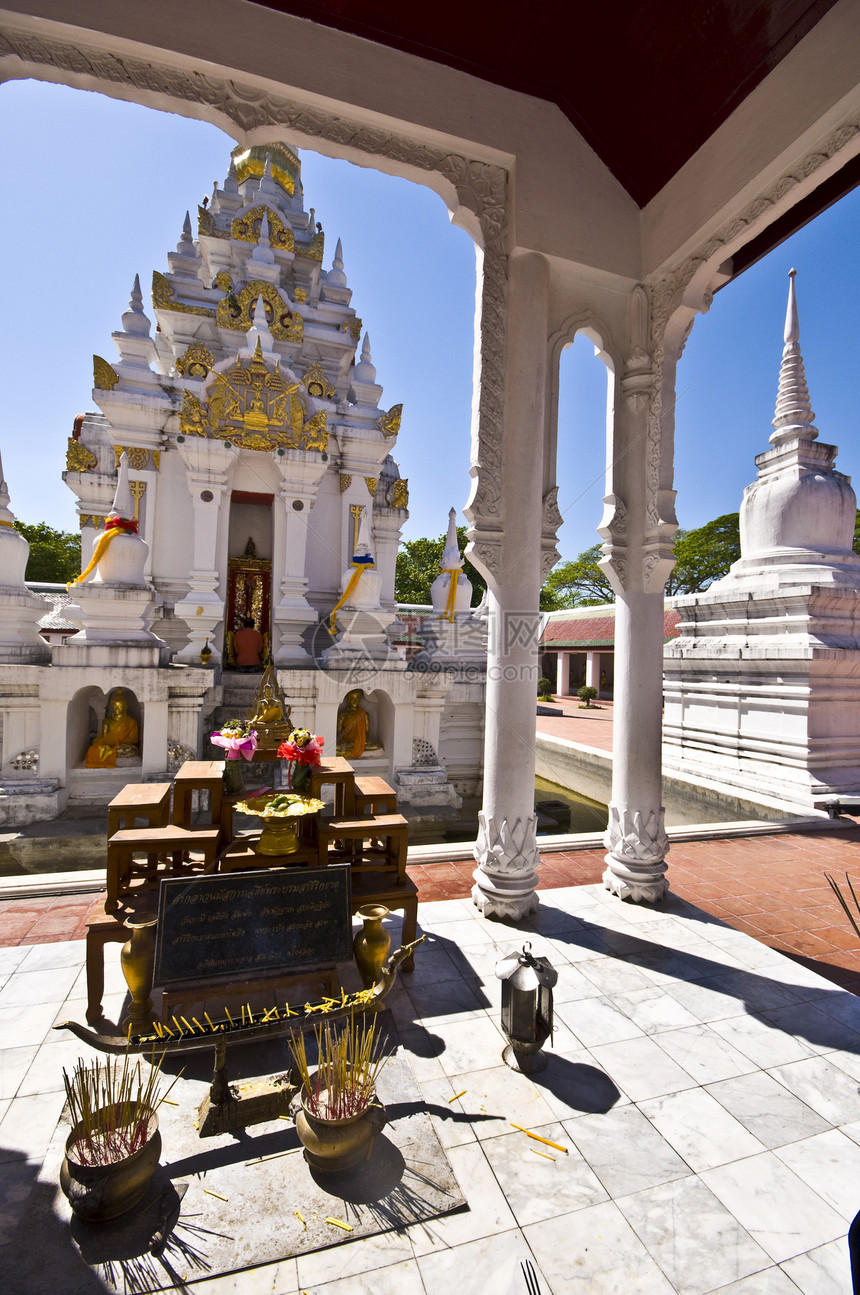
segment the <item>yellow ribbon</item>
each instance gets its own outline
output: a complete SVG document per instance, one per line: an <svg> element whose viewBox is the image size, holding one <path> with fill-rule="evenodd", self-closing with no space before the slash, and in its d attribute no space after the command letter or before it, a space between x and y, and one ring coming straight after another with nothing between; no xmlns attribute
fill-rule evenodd
<svg viewBox="0 0 860 1295"><path fill-rule="evenodd" d="M336 634L336 614L347 602L352 595L357 586L362 574L365 569L365 565L356 565L346 587L340 599L332 610L330 618L330 634Z"/></svg>
<svg viewBox="0 0 860 1295"><path fill-rule="evenodd" d="M84 581L95 570L113 539L119 535L128 533L127 529L120 527L116 527L107 530L99 537L90 562L83 572L67 585L67 590Z"/></svg>
<svg viewBox="0 0 860 1295"><path fill-rule="evenodd" d="M458 585L458 578L461 573L459 568L453 568L449 569L443 569L443 574L449 574L450 578L447 600L447 604L444 612L437 617L439 619L446 619L453 623L455 619L455 607Z"/></svg>
<svg viewBox="0 0 860 1295"><path fill-rule="evenodd" d="M13 528L15 523L9 521L0 520L0 526L3 526Z"/></svg>

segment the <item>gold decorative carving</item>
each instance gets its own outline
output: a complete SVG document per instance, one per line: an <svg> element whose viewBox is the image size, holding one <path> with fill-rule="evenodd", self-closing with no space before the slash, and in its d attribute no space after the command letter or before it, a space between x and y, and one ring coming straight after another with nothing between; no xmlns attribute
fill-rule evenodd
<svg viewBox="0 0 860 1295"><path fill-rule="evenodd" d="M93 384L95 388L105 390L113 390L119 381L119 376L111 365L99 355L93 355Z"/></svg>
<svg viewBox="0 0 860 1295"><path fill-rule="evenodd" d="M234 150L233 156L236 169L237 182L241 184L250 177L262 178L265 167L265 161L248 153L245 157L241 156L240 150ZM285 169L276 163L270 151L269 157L272 177L288 195L292 195L294 191L294 181L292 175ZM272 146L266 145L265 149L274 148L287 154L280 143ZM299 160L292 154L287 155L292 157L297 170L299 166Z"/></svg>
<svg viewBox="0 0 860 1295"><path fill-rule="evenodd" d="M328 436L327 427L327 411L321 409L309 419L303 426L300 439L300 447L308 450L315 449L323 451L327 449Z"/></svg>
<svg viewBox="0 0 860 1295"><path fill-rule="evenodd" d="M209 308L190 305L176 301L174 291L166 277L158 271L153 271L152 288L152 301L155 309L167 309L175 312L210 317L215 317L215 311Z"/></svg>
<svg viewBox="0 0 860 1295"><path fill-rule="evenodd" d="M302 384L311 396L320 399L333 399L336 394L336 389L326 375L321 363L315 362L310 366L301 379Z"/></svg>
<svg viewBox="0 0 860 1295"><path fill-rule="evenodd" d="M349 332L353 342L357 343L360 341L363 322L361 318L356 316L352 316L344 320L341 326L341 331Z"/></svg>
<svg viewBox="0 0 860 1295"><path fill-rule="evenodd" d="M341 473L339 478L340 492L343 494L349 489L352 483L352 474L346 473Z"/></svg>
<svg viewBox="0 0 860 1295"><path fill-rule="evenodd" d="M368 476L364 478L369 494L374 497L378 481L378 477L372 477Z"/></svg>
<svg viewBox="0 0 860 1295"><path fill-rule="evenodd" d="M215 232L214 217L213 213L205 207L198 205L198 235L213 236Z"/></svg>
<svg viewBox="0 0 860 1295"><path fill-rule="evenodd" d="M354 504L350 506L350 512L353 523L352 552L354 554L357 544L361 518L365 508L362 505Z"/></svg>
<svg viewBox="0 0 860 1295"><path fill-rule="evenodd" d="M321 263L324 255L324 234L321 230L313 235L310 245L307 249L300 247L297 250L298 254L302 254L307 257Z"/></svg>
<svg viewBox="0 0 860 1295"><path fill-rule="evenodd" d="M218 303L216 317L218 326L244 332L251 328L253 308L258 297L262 295L264 301L268 326L274 339L288 341L301 341L303 337L304 321L298 313L292 311L273 285L264 281L250 280L237 295L229 294Z"/></svg>
<svg viewBox="0 0 860 1295"><path fill-rule="evenodd" d="M302 287L296 287L293 294L296 302L302 304L306 302L308 298L308 290Z"/></svg>
<svg viewBox="0 0 860 1295"><path fill-rule="evenodd" d="M233 240L257 244L259 240L262 221L264 215L268 216L270 245L273 250L294 251L295 241L292 229L288 227L272 208L264 204L260 204L232 221L231 236Z"/></svg>
<svg viewBox="0 0 860 1295"><path fill-rule="evenodd" d="M66 470L72 472L83 472L91 470L97 466L97 458L87 447L78 440L70 437L68 440L66 460Z"/></svg>
<svg viewBox="0 0 860 1295"><path fill-rule="evenodd" d="M176 361L176 369L182 375L188 377L206 377L214 365L214 355L210 350L200 343L192 343Z"/></svg>
<svg viewBox="0 0 860 1295"><path fill-rule="evenodd" d="M81 530L87 526L91 526L97 529L101 527L105 521L105 517L101 515L80 514L79 519Z"/></svg>
<svg viewBox="0 0 860 1295"><path fill-rule="evenodd" d="M139 480L129 480L129 488L134 500L134 517L135 521L140 521L140 500L147 490L146 482Z"/></svg>
<svg viewBox="0 0 860 1295"><path fill-rule="evenodd" d="M395 405L386 413L381 416L377 421L377 427L387 439L396 436L400 430L403 407L403 403Z"/></svg>
<svg viewBox="0 0 860 1295"><path fill-rule="evenodd" d="M228 271L222 269L216 275L212 283L213 288L218 288L225 292L231 292L233 289L232 279Z"/></svg>
<svg viewBox="0 0 860 1295"><path fill-rule="evenodd" d="M408 484L408 479L398 479L393 483L388 496L391 507L398 509L404 509L408 508L409 497Z"/></svg>
<svg viewBox="0 0 860 1295"><path fill-rule="evenodd" d="M118 467L123 452L125 451L128 457L129 467L135 471L147 470L149 464L150 452L147 448L139 446L130 446L114 445L115 465Z"/></svg>
<svg viewBox="0 0 860 1295"><path fill-rule="evenodd" d="M287 383L281 375L279 361L270 371L258 340L254 355L245 365L240 358L228 371L211 373L208 388L208 404L187 391L183 392L183 405L180 415L180 430L185 435L229 440L241 448L268 452L279 447L326 450L328 440L325 410L304 421L305 408L296 383Z"/></svg>

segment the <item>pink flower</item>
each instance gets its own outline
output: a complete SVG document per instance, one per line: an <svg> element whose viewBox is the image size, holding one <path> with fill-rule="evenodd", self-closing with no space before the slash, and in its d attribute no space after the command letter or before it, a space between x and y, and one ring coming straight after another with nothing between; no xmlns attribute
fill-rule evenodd
<svg viewBox="0 0 860 1295"><path fill-rule="evenodd" d="M220 732L212 733L210 739L212 743L225 749L227 760L236 760L243 757L246 761L251 761L257 746L257 739L256 732L252 731L248 736L226 736Z"/></svg>

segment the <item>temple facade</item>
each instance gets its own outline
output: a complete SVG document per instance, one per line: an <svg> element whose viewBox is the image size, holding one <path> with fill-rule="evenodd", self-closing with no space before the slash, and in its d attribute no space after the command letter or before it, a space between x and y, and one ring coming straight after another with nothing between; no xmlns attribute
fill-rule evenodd
<svg viewBox="0 0 860 1295"><path fill-rule="evenodd" d="M272 657L295 722L323 735L333 755L338 711L346 695L360 689L370 732L361 771L394 778L403 808L446 814L480 789L486 635L469 610L471 589L460 591L459 554L446 554L434 594L445 652L437 645L414 670L390 645L397 628L394 591L396 557L409 490L393 458L403 406L384 406L366 330L352 305L340 239L328 270L323 269L325 236L313 209L304 210L299 156L286 143L234 148L226 179L198 209L196 239L188 213L166 271L152 274L152 321L145 310L139 276L113 341L119 358L94 357L94 398L99 411L75 419L63 478L78 498L84 571L65 614L81 628L51 649L33 634L34 603L23 587L24 539L13 532L15 581L0 639L0 708L3 712L2 774L7 822L50 816L67 803L103 803L129 776L155 777L191 755L206 758L211 725L247 701L242 673ZM116 760L96 758L94 746L119 691L139 733ZM255 643L251 665L241 653ZM456 641L468 644L460 663Z"/></svg>

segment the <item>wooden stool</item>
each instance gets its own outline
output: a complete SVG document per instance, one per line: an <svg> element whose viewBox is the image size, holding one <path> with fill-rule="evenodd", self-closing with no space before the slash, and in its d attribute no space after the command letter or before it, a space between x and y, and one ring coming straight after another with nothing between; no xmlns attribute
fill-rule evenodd
<svg viewBox="0 0 860 1295"><path fill-rule="evenodd" d="M105 912L106 897L105 893L100 894L93 904L87 917L86 954L86 971L87 997L86 1020L90 1025L102 1019L102 1006L104 990L104 956L105 945L111 942L124 944L130 938L131 932L124 924L127 918L155 912L152 893L148 892L144 900L132 900L115 914Z"/></svg>
<svg viewBox="0 0 860 1295"><path fill-rule="evenodd" d="M349 858L353 875L368 869L396 874L398 886L406 883L406 865L408 845L408 822L401 814L366 816L359 818L335 818L320 821L318 828L319 861L322 866L329 862L329 847L337 842L355 842L355 849L346 846L342 852L335 848L332 856ZM365 841L384 842L382 848L364 845Z"/></svg>
<svg viewBox="0 0 860 1295"><path fill-rule="evenodd" d="M136 820L143 818L149 826L165 826L169 823L171 783L129 783L119 792L108 805L107 828L108 838L120 830L137 826Z"/></svg>
<svg viewBox="0 0 860 1295"><path fill-rule="evenodd" d="M208 791L210 799L208 821L210 825L222 826L223 790L223 777L225 764L223 760L207 761L186 761L176 773L173 788L173 824L183 828L190 828L192 819L192 792L197 791Z"/></svg>
<svg viewBox="0 0 860 1295"><path fill-rule="evenodd" d="M354 799L355 803L355 813L357 817L369 812L373 814L395 814L397 810L397 794L383 778L374 776L356 776L355 781Z"/></svg>
<svg viewBox="0 0 860 1295"><path fill-rule="evenodd" d="M374 903L381 904L393 911L402 910L404 914L401 939L403 945L410 943L416 939L417 925L418 887L408 876L403 883L391 885L391 873L366 871L352 877L352 910L354 916L363 905ZM411 972L414 968L414 958L411 954L402 965L402 970Z"/></svg>
<svg viewBox="0 0 860 1295"><path fill-rule="evenodd" d="M120 896L128 893L135 865L133 856L137 853L147 853L146 877L148 882L154 882L159 858L165 855L173 855L170 871L182 871L181 858L185 852L195 850L203 853L203 866L192 865L192 870L206 873L214 871L220 836L220 828L213 828L192 830L172 825L162 827L141 829L125 829L114 834L108 841L107 860L107 888L104 911L111 913L116 909Z"/></svg>
<svg viewBox="0 0 860 1295"><path fill-rule="evenodd" d="M354 799L355 775L352 766L344 758L335 756L323 759L319 766L311 766L308 794L309 798L320 798L320 790L323 785L335 784L335 794L334 809L336 815L352 815L355 810Z"/></svg>

